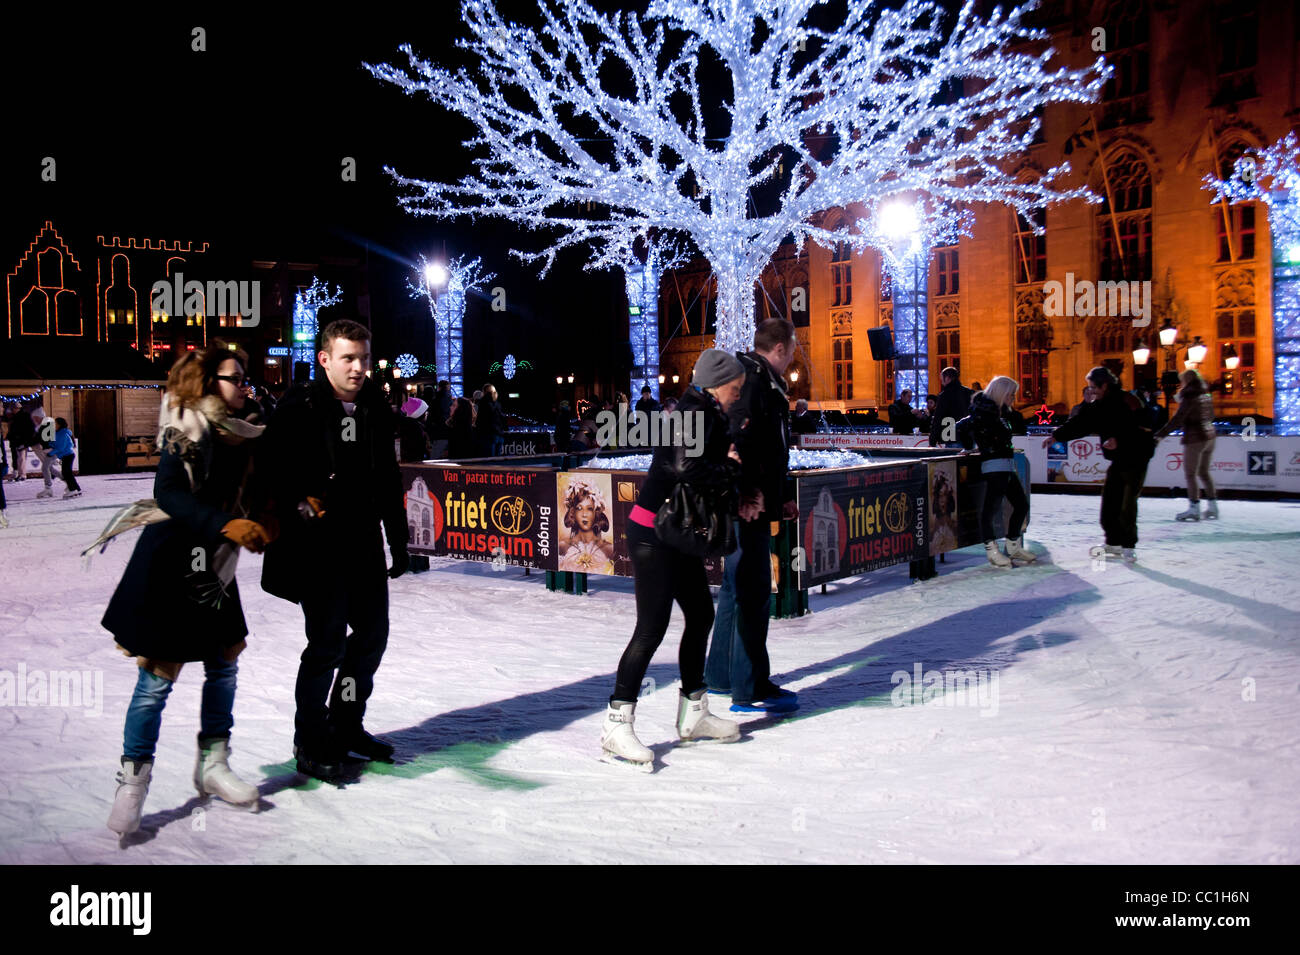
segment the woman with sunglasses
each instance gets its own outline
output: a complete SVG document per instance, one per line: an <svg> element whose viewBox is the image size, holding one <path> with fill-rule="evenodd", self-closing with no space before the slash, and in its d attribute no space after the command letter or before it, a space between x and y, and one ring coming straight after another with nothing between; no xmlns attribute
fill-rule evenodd
<svg viewBox="0 0 1300 955"><path fill-rule="evenodd" d="M150 782L163 709L184 662L203 662L205 671L194 782L200 796L216 795L227 802L251 808L258 801L258 789L240 779L228 766L238 654L244 649L247 630L234 573L240 548L260 553L274 532L257 519L250 486L252 447L264 428L256 419L256 404L245 397L245 354L217 343L185 355L171 368L160 413L158 443L162 453L154 485L155 502L140 502L114 519L147 524L101 622L126 654L137 658L138 676L126 717L119 784L107 827L123 836L137 830Z"/></svg>

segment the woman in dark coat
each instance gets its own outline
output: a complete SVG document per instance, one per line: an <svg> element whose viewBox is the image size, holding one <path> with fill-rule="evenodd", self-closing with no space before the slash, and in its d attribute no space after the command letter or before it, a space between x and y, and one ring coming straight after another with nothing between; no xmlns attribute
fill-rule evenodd
<svg viewBox="0 0 1300 955"><path fill-rule="evenodd" d="M985 488L984 501L980 516L981 531L990 563L1001 568L1011 567L1013 559L1031 563L1037 556L1024 549L1021 535L1029 510L1028 499L1014 467L1013 425L1010 406L1020 386L1013 380L1004 376L995 376L986 389L975 393L971 398L969 415L956 423L957 436L965 449L978 445ZM994 519L1001 513L1004 500L1011 503L1013 510L1006 529L1006 553L999 549L994 528Z"/></svg>
<svg viewBox="0 0 1300 955"><path fill-rule="evenodd" d="M497 399L497 391L493 385L487 383L484 387L482 396L478 403L478 412L474 424L474 432L480 456L486 457L499 455L504 444L505 425L503 413Z"/></svg>
<svg viewBox="0 0 1300 955"><path fill-rule="evenodd" d="M633 566L637 617L634 633L621 658L602 733L603 759L630 763L648 772L654 756L637 738L632 725L642 679L667 630L674 601L680 606L686 619L679 654L682 684L678 703L677 730L683 741L731 742L739 738L738 724L709 714L704 675L707 639L715 616L703 558L663 543L654 527L656 513L680 481L709 501L714 513L725 509L735 515L740 460L730 439L726 410L739 398L746 374L739 359L724 351L709 348L697 361L691 383L675 408L684 418L703 424L703 441L692 457L679 439L656 449L647 476L627 523L627 539Z"/></svg>
<svg viewBox="0 0 1300 955"><path fill-rule="evenodd" d="M448 456L453 459L471 458L476 456L473 431L473 407L469 399L461 397L455 400L454 409L448 420L449 440Z"/></svg>
<svg viewBox="0 0 1300 955"><path fill-rule="evenodd" d="M195 782L200 795L215 794L230 803L256 805L258 789L240 780L227 766L237 668L235 659L244 647L247 632L234 573L240 547L260 553L273 533L247 515L255 512L250 499L251 448L263 430L251 413L257 406L244 396L246 355L215 343L182 357L171 370L160 414L160 460L154 487L155 506L101 622L125 652L138 658L138 678L126 718L118 788L108 827L122 835L136 831L150 780L163 707L184 662L203 662L205 670Z"/></svg>
<svg viewBox="0 0 1300 955"><path fill-rule="evenodd" d="M1157 441L1175 430L1182 429L1182 448L1189 503L1188 509L1176 515L1176 520L1218 519L1215 487L1210 472L1216 438L1213 417L1213 401L1204 380L1196 370L1189 369L1180 374L1181 386L1177 393L1178 409L1171 419L1153 435ZM1203 516L1198 510L1198 482L1205 490L1206 510Z"/></svg>

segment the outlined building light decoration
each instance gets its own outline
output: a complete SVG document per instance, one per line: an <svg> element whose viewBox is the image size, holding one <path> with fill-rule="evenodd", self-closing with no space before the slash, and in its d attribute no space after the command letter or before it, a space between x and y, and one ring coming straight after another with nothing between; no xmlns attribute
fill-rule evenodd
<svg viewBox="0 0 1300 955"><path fill-rule="evenodd" d="M415 376L419 370L420 366L419 362L415 355L408 353L403 353L395 359L394 364L400 372L402 377L410 378Z"/></svg>
<svg viewBox="0 0 1300 955"><path fill-rule="evenodd" d="M1272 237L1274 392L1274 435L1300 435L1300 257L1292 253L1300 246L1300 142L1293 131L1270 146L1253 154L1249 152L1236 159L1232 176L1224 181L1210 174L1203 178L1203 187L1214 192L1213 202L1263 201L1267 206Z"/></svg>
<svg viewBox="0 0 1300 955"><path fill-rule="evenodd" d="M651 244L644 262L629 254L624 266L629 315L629 341L632 352L632 366L629 396L639 396L642 386L648 386L655 401L660 399L658 324L659 283L662 269L660 250Z"/></svg>
<svg viewBox="0 0 1300 955"><path fill-rule="evenodd" d="M467 294L481 287L495 278L495 273L483 273L479 257L468 261L463 257L457 257L445 266L429 262L421 255L415 282L408 280L408 288L412 297L424 297L428 300L435 323L435 338L434 342L436 377L449 382L453 394L463 394L463 325ZM440 290L434 283L445 275L445 285Z"/></svg>
<svg viewBox="0 0 1300 955"><path fill-rule="evenodd" d="M340 286L332 288L326 283L321 283L318 277L313 277L313 281L307 289L299 291L295 297L292 326L292 343L290 347L291 362L305 362L311 367L310 377L314 379L316 367L317 339L319 331L319 311L340 303L342 295Z"/></svg>
<svg viewBox="0 0 1300 955"><path fill-rule="evenodd" d="M465 35L459 43L469 62L454 71L419 57L410 44L400 46L406 65L364 64L372 74L470 121L476 132L463 145L475 155L472 173L454 182L430 182L385 169L406 193L401 203L408 212L444 218L494 216L548 233L545 249L512 251L547 273L561 249L584 247L592 271L621 267L628 236L660 234L689 243L710 262L717 284L717 348L749 349L754 329L755 285L784 240L793 239L796 255L810 239L827 248L844 241L860 252L869 245L851 220L827 223L821 213L912 189L951 203L997 201L1027 216L1050 201L1091 195L1086 189L1061 188L1064 163L1029 181L1013 171L1013 161L1028 150L1041 124L1035 115L1048 103L1092 103L1111 73L1102 56L1082 70L1059 67L1048 47L1049 33L1022 24L1025 9L986 12L969 1L955 11L933 0L908 0L901 8L850 1L839 23L820 23L821 0L650 0L645 12L600 12L584 0L538 0L540 25L510 23L491 0L472 0L461 7ZM757 207L750 197L760 187L776 193L776 201Z"/></svg>

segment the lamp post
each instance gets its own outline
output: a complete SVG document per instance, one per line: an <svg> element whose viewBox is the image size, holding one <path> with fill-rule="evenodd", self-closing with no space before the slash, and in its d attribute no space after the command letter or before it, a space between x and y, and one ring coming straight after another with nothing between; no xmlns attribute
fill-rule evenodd
<svg viewBox="0 0 1300 955"><path fill-rule="evenodd" d="M1150 359L1151 349L1146 345L1144 340L1139 340L1132 353L1134 364L1134 388L1141 386L1141 381L1138 371L1138 367L1145 367Z"/></svg>
<svg viewBox="0 0 1300 955"><path fill-rule="evenodd" d="M1161 378L1161 384L1166 400L1166 410L1171 411L1172 397L1178 383L1178 373L1176 369L1176 357L1178 329L1167 316L1158 331L1159 344L1165 349L1166 359L1166 369Z"/></svg>

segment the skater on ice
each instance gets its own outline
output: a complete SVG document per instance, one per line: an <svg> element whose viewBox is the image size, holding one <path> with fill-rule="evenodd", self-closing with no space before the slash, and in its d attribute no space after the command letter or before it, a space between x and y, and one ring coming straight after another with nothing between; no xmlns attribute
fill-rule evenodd
<svg viewBox="0 0 1300 955"><path fill-rule="evenodd" d="M981 458L980 469L985 485L984 501L980 514L980 528L989 562L995 567L1010 568L1015 560L1025 563L1036 561L1036 555L1024 548L1022 533L1029 511L1029 502L1014 465L1013 429L1008 413L1020 386L1007 376L995 376L984 391L974 393L970 403L970 414L957 422L957 435L967 451L977 446ZM1007 523L1005 538L1005 552L999 548L994 526L1001 516L1004 500L1012 504L1012 513Z"/></svg>
<svg viewBox="0 0 1300 955"><path fill-rule="evenodd" d="M1087 374L1086 380L1097 389L1097 399L1082 406L1077 414L1055 430L1043 443L1045 447L1054 442L1063 442L1090 435L1099 435L1104 458L1110 462L1102 491L1100 521L1104 534L1104 543L1089 550L1092 557L1122 557L1126 563L1136 562L1138 499L1144 486L1148 464L1154 453L1155 443L1153 432L1144 426L1145 409L1137 397L1123 390L1114 374L1104 366L1096 366Z"/></svg>
<svg viewBox="0 0 1300 955"><path fill-rule="evenodd" d="M683 742L732 742L739 738L738 724L710 714L704 676L706 642L715 614L702 554L687 552L664 541L658 528L681 491L722 525L733 521L740 461L732 442L725 413L739 398L746 371L738 358L720 350L708 349L696 360L692 382L676 407L679 412L703 417L703 452L689 457L682 442L657 448L628 524L628 544L633 565L637 619L632 637L621 658L602 733L602 749L606 760L628 762L647 772L653 767L653 753L636 737L634 723L641 682L667 630L674 601L680 606L686 620L678 654L681 676L676 727ZM727 541L718 539L719 557Z"/></svg>
<svg viewBox="0 0 1300 955"><path fill-rule="evenodd" d="M1174 415L1155 435L1157 440L1180 428L1182 432L1183 467L1188 491L1189 508L1175 516L1178 521L1198 521L1203 518L1216 520L1219 515L1211 468L1216 439L1213 402L1204 380L1195 369L1188 369L1180 374L1181 386L1176 394L1178 408ZM1197 508L1202 486L1207 507L1202 515Z"/></svg>
<svg viewBox="0 0 1300 955"><path fill-rule="evenodd" d="M788 480L789 444L789 407L783 378L798 348L794 325L786 319L772 318L760 322L753 336L753 350L738 356L746 375L741 395L728 411L731 433L742 463L739 482L741 502L737 550L726 557L712 644L709 649L706 676L710 690L731 694L731 709L738 712L789 711L797 706L797 695L774 685L770 678L770 661L767 650L771 580L770 551L770 522L797 518L792 481Z"/></svg>
<svg viewBox="0 0 1300 955"><path fill-rule="evenodd" d="M124 836L137 830L152 776L163 708L184 663L202 661L205 672L194 784L200 796L216 795L230 804L256 806L259 791L230 770L229 757L238 660L248 632L234 575L240 548L259 553L273 537L272 529L252 517L257 496L251 485L252 450L264 430L242 393L247 356L215 342L207 348L185 354L170 371L160 415L158 443L162 453L154 483L154 500L125 509L150 515L101 622L126 654L137 658L138 675L125 720L121 768L108 828Z"/></svg>
<svg viewBox="0 0 1300 955"><path fill-rule="evenodd" d="M51 449L46 453L51 462L57 461L61 467L61 475L67 489L63 496L66 499L80 497L83 493L73 473L73 463L75 451L73 436L66 419L59 417L55 419L57 428Z"/></svg>
<svg viewBox="0 0 1300 955"><path fill-rule="evenodd" d="M367 733L362 721L389 635L388 581L409 569L408 538L403 489L395 450L397 418L379 386L365 375L370 363L370 331L355 321L339 319L322 330L316 378L287 392L268 427L259 464L266 475L283 536L266 552L261 586L269 593L302 605L307 641L297 677L294 746L298 772L328 782L342 781L350 752L369 760L392 761L393 746ZM385 533L393 560L387 569L382 546Z"/></svg>

